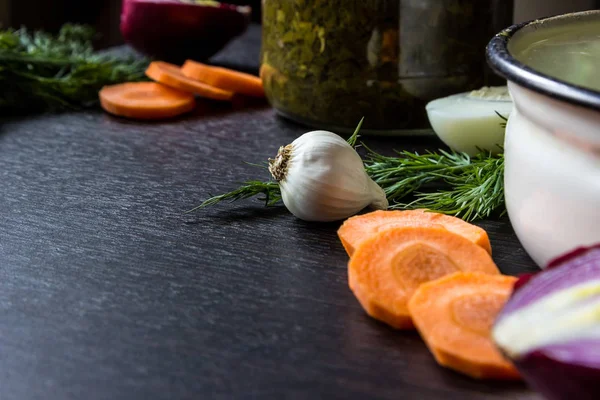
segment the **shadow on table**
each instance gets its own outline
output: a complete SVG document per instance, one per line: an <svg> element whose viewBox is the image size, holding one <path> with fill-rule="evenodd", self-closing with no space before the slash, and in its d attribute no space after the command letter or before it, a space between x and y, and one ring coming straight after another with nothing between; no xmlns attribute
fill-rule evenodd
<svg viewBox="0 0 600 400"><path fill-rule="evenodd" d="M313 222L297 219L296 229L307 232L307 237L310 237L310 233L316 231L314 230L321 231L337 231L344 220L335 221L331 222Z"/></svg>
<svg viewBox="0 0 600 400"><path fill-rule="evenodd" d="M229 224L242 221L250 221L259 219L264 220L271 220L291 215L287 209L283 205L266 207L260 204L253 206L245 206L218 210L210 212L210 207L186 214L182 214L184 219L184 223L191 225L203 223L209 218L212 223L223 224Z"/></svg>
<svg viewBox="0 0 600 400"><path fill-rule="evenodd" d="M195 121L200 119L213 118L220 118L234 113L265 109L269 107L269 103L265 99L242 97L235 97L232 102L222 102L209 100L198 98L195 109L188 113L181 115L175 117L157 120L140 120L117 116L106 113L106 117L127 125L154 124L158 123L163 124L175 124L187 121Z"/></svg>
<svg viewBox="0 0 600 400"><path fill-rule="evenodd" d="M223 102L207 100L198 98L196 108L189 114L182 116L182 119L190 119L212 117L220 117L235 113L263 109L271 107L265 98L254 98L243 96L235 96L231 102Z"/></svg>
<svg viewBox="0 0 600 400"><path fill-rule="evenodd" d="M436 149L450 150L435 134L432 130L431 133L426 135L417 135L393 136L366 134L359 134L358 143L363 143L373 150L381 154L389 156L393 155L395 150L400 151L404 150L422 152L428 150L432 151ZM298 129L302 129L306 132L320 128L305 125L276 113L278 124L283 127L291 126ZM363 147L358 146L357 151L363 156L367 153ZM349 134L340 134L342 137L347 138Z"/></svg>
<svg viewBox="0 0 600 400"><path fill-rule="evenodd" d="M448 369L440 369L439 378L448 385L457 388L464 388L470 390L477 390L478 392L485 393L496 394L501 392L505 398L517 398L515 396L522 396L524 392L528 392L529 388L525 382L521 381L501 381L481 380L481 381L473 379Z"/></svg>

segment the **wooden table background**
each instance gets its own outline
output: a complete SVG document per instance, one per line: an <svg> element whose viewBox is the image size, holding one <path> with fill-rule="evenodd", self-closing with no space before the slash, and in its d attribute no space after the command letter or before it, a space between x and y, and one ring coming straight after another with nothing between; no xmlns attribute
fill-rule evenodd
<svg viewBox="0 0 600 400"><path fill-rule="evenodd" d="M266 176L264 172L243 162L261 162L308 129L278 118L268 106L241 110L212 107L180 120L149 124L126 121L95 111L1 119L0 124L0 338L0 399L22 399L197 399L201 398L480 399L538 399L522 384L478 382L438 367L416 332L397 332L367 317L347 287L346 256L335 234L338 224L305 223L296 219L281 207L266 210L257 200L222 205L194 214L182 214L209 195L232 189L242 180ZM513 274L536 269L519 244L507 219L479 223L489 231L496 262L504 273ZM255 27L215 59L217 63L257 69L259 30ZM376 150L437 148L441 145L434 137L422 138L364 138Z"/></svg>

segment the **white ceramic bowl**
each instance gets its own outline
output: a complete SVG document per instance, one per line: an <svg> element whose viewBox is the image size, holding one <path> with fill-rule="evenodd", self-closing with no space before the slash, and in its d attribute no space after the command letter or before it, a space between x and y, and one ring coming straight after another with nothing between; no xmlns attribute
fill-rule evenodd
<svg viewBox="0 0 600 400"><path fill-rule="evenodd" d="M600 10L560 16L513 26L493 38L487 49L488 61L495 71L506 78L514 104L507 126L505 142L505 194L508 213L516 234L526 250L538 265L544 268L550 260L578 247L600 243L600 92L588 89L542 73L527 64L527 60L517 61L516 52L520 41L527 40L527 35L536 34L536 40L543 40L544 32L562 26L573 31L587 22L600 24Z"/></svg>

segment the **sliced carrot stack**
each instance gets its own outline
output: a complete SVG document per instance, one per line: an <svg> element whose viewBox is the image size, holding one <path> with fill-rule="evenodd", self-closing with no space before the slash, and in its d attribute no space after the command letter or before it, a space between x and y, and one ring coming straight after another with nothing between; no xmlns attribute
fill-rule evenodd
<svg viewBox="0 0 600 400"><path fill-rule="evenodd" d="M191 111L195 106L195 100L193 95L189 93L179 91L155 82L133 82L106 86L99 91L100 102L103 109L112 114L120 116L138 119L160 119L172 117Z"/></svg>
<svg viewBox="0 0 600 400"><path fill-rule="evenodd" d="M253 97L265 97L262 81L260 78L253 75L233 70L219 67L212 66L189 60L184 63L181 69L182 73L187 77L221 89Z"/></svg>
<svg viewBox="0 0 600 400"><path fill-rule="evenodd" d="M392 227L401 226L409 226L440 227L463 236L484 249L491 254L491 246L488 235L485 230L455 217L423 210L409 210L405 211L395 210L379 210L365 214L352 217L346 220L338 230L338 235L348 255L352 256L357 246L364 240L373 234Z"/></svg>
<svg viewBox="0 0 600 400"><path fill-rule="evenodd" d="M355 251L348 265L349 286L366 312L372 317L399 329L411 329L413 325L407 306L409 300L415 291L421 284L455 272L464 271L472 271L493 274L500 274L488 252L462 236L440 227L393 227L374 234L362 242Z"/></svg>
<svg viewBox="0 0 600 400"><path fill-rule="evenodd" d="M227 101L231 100L233 96L233 92L217 88L190 78L184 75L179 67L173 64L159 61L151 62L146 71L146 75L150 78L158 82L176 89L196 94L202 97L217 100Z"/></svg>
<svg viewBox="0 0 600 400"><path fill-rule="evenodd" d="M468 272L460 272L423 284L414 294L408 304L409 311L418 331L439 364L477 379L520 379L519 373L512 364L503 357L493 344L490 335L492 324L509 297L516 279L516 277Z"/></svg>

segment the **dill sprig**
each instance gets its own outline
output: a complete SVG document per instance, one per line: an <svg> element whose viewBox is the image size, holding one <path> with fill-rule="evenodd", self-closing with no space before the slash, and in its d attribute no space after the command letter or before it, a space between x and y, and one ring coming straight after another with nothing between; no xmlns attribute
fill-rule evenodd
<svg viewBox="0 0 600 400"><path fill-rule="evenodd" d="M362 117L358 124L353 133L347 140L348 144L349 144L353 147L356 147L356 143L358 138L359 138L359 133L364 121L364 117Z"/></svg>
<svg viewBox="0 0 600 400"><path fill-rule="evenodd" d="M423 208L459 217L467 221L471 221L486 218L497 212L503 215L506 211L504 205L504 188L503 183L504 155L493 156L485 153L481 153L469 161L469 166L455 170L450 174L438 174L448 188L435 191L415 193L416 199L408 204L395 204L392 208Z"/></svg>
<svg viewBox="0 0 600 400"><path fill-rule="evenodd" d="M498 155L482 152L474 157L461 153L441 150L437 152L413 153L407 151L397 152L395 156L383 156L367 148L368 154L365 163L365 168L370 177L383 188L390 203L390 209L408 209L423 208L456 216L471 221L488 217L502 208L504 204L503 180L504 158L502 154ZM414 195L414 200L407 203L401 200Z"/></svg>
<svg viewBox="0 0 600 400"><path fill-rule="evenodd" d="M232 202L249 198L262 194L265 196L259 199L265 202L265 206L271 206L275 205L281 201L281 194L279 184L274 181L266 181L252 180L244 182L241 186L234 190L220 195L210 197L198 206L185 212L188 213L228 200Z"/></svg>
<svg viewBox="0 0 600 400"><path fill-rule="evenodd" d="M2 88L0 92L0 112L13 112L72 109L95 105L98 101L98 91L105 85L133 81L145 80L144 72L147 65L147 60L131 57L125 58L107 54L95 53L92 44L95 33L90 27L79 25L65 24L57 35L52 35L42 31L30 32L25 28L17 30L10 29L0 31L0 84Z"/></svg>
<svg viewBox="0 0 600 400"><path fill-rule="evenodd" d="M281 194L278 182L272 180L268 181L251 180L245 182L235 190L219 195L210 197L199 205L185 212L188 213L228 200L232 202L253 197L261 194L265 196L258 200L265 201L265 206L273 206L277 204L281 201ZM350 145L354 147L358 138L358 134L362 126L364 120L364 116L359 122L353 134L347 140ZM247 163L246 164L268 170L269 162L257 163Z"/></svg>
<svg viewBox="0 0 600 400"><path fill-rule="evenodd" d="M370 149L363 142L362 146L368 151L364 161L364 167L369 176L385 190L391 209L412 209L421 208L456 216L467 221L472 221L489 217L495 214L505 213L503 180L504 164L504 156L483 152L474 157L461 153L450 151L426 152L422 154L399 150L394 156L384 156ZM259 194L266 195L262 199L269 207L276 204L282 199L278 184L273 181L255 181L246 182L236 190L210 198L191 211L213 205L225 200L233 201L252 197ZM357 131L349 140L356 141ZM405 199L412 200L405 203Z"/></svg>
<svg viewBox="0 0 600 400"><path fill-rule="evenodd" d="M371 178L383 188L390 203L395 203L412 194L424 186L451 176L454 176L464 170L473 167L469 156L463 153L448 152L441 150L437 153L427 152L422 154L405 151L396 152L395 156L384 156L375 152L363 144L368 152L364 162L365 169Z"/></svg>

